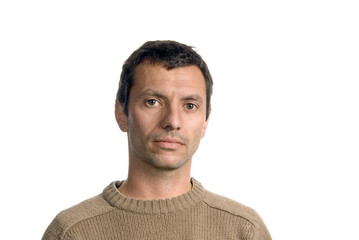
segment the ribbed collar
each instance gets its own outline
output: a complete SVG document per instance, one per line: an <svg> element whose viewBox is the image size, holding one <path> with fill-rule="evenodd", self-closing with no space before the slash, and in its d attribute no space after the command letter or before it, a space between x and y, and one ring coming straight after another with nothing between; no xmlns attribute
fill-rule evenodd
<svg viewBox="0 0 359 240"><path fill-rule="evenodd" d="M201 184L193 178L191 179L192 185L192 189L188 192L184 194L177 197L167 199L155 200L141 200L130 198L126 196L119 192L118 188L124 181L115 181L105 188L102 194L105 199L113 206L121 209L137 213L149 214L153 214L168 213L184 209L189 208L195 205L204 199L205 190Z"/></svg>

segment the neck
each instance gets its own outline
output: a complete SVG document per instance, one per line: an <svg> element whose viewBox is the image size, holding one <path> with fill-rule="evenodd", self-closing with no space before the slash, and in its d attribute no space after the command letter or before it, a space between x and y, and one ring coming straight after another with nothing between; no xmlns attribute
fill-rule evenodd
<svg viewBox="0 0 359 240"><path fill-rule="evenodd" d="M128 176L127 180L119 187L119 191L123 194L129 197L141 200L154 200L172 198L186 193L191 190L192 186L190 177L191 159L178 169L172 170L157 169L141 161L131 161L130 159Z"/></svg>

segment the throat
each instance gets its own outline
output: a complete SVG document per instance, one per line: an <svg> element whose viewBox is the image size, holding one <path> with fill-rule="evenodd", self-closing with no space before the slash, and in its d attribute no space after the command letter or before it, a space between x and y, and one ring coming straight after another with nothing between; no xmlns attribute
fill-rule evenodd
<svg viewBox="0 0 359 240"><path fill-rule="evenodd" d="M179 196L188 192L192 189L192 184L190 178L186 181L182 182L180 181L170 182L166 180L162 181L155 181L152 178L151 181L137 181L139 180L134 181L129 177L118 189L122 194L130 198L142 200L155 200L173 198Z"/></svg>

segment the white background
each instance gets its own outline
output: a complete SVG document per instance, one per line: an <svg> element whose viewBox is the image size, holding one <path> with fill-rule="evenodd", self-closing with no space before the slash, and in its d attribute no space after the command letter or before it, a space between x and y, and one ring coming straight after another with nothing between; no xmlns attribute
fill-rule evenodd
<svg viewBox="0 0 359 240"><path fill-rule="evenodd" d="M208 189L236 200L252 207L260 213L275 240L318 239L359 239L358 224L359 209L358 205L359 115L359 10L357 1L306 1L121 1L14 1L0 2L0 80L0 171L1 197L0 214L2 239L40 239L47 226L58 212L98 193L113 180L127 178L127 136L118 129L113 113L116 92L122 64L132 51L148 40L167 39L176 40L196 47L209 66L214 79L213 109L207 134L194 158L193 175Z"/></svg>

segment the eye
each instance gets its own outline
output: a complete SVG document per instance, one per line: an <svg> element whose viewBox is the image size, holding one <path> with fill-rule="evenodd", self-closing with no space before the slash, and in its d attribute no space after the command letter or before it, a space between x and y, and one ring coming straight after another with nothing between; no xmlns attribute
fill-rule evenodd
<svg viewBox="0 0 359 240"><path fill-rule="evenodd" d="M151 106L156 106L160 103L155 99L150 99L146 100L145 104L146 102L146 105Z"/></svg>
<svg viewBox="0 0 359 240"><path fill-rule="evenodd" d="M197 108L197 106L195 104L191 103L186 103L185 106L186 109L189 110L193 110Z"/></svg>

